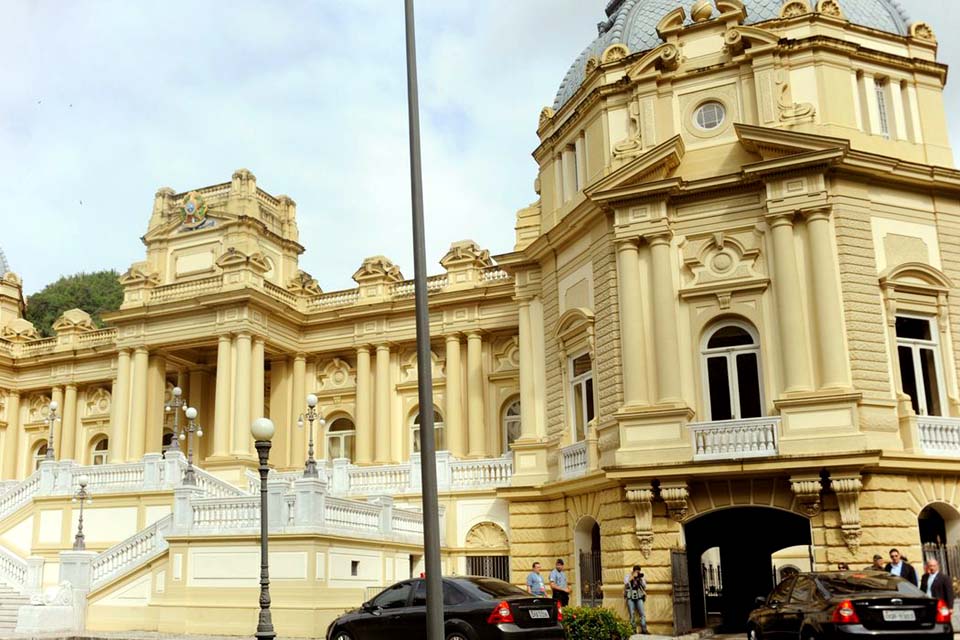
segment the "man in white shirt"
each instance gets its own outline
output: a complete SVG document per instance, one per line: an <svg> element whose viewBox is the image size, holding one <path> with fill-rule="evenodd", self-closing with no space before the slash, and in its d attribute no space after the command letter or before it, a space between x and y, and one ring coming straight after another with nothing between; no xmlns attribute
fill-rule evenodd
<svg viewBox="0 0 960 640"><path fill-rule="evenodd" d="M885 570L892 575L901 577L915 585L919 584L916 571L912 566L903 559L899 551L895 548L890 550L889 554L890 558L890 562L885 566Z"/></svg>

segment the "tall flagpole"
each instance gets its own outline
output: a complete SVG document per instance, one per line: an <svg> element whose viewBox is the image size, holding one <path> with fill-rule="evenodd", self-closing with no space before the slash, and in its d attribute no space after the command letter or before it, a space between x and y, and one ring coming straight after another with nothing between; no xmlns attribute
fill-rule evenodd
<svg viewBox="0 0 960 640"><path fill-rule="evenodd" d="M438 498L434 430L434 411L432 385L432 364L430 341L426 269L418 93L413 0L405 0L406 46L412 211L415 279L416 334L417 338L421 468L427 598L427 640L444 640L444 629Z"/></svg>

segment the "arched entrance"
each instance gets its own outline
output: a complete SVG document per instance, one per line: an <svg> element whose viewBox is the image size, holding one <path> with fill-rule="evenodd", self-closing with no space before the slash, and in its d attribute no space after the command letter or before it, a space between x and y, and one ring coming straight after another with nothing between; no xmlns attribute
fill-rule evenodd
<svg viewBox="0 0 960 640"><path fill-rule="evenodd" d="M692 622L694 627L705 627L709 624L717 624L727 631L739 631L743 629L757 597L766 596L778 580L775 554L791 547L805 546L810 554L812 540L809 519L792 512L769 507L745 506L711 511L688 522L684 527L688 565ZM709 557L713 572L712 576L705 574L700 560Z"/></svg>
<svg viewBox="0 0 960 640"><path fill-rule="evenodd" d="M602 574L601 534L599 524L592 518L588 516L582 518L577 524L574 531L574 541L579 573L578 579L579 589L574 590L574 594L579 594L581 606L592 607L599 607L603 605Z"/></svg>
<svg viewBox="0 0 960 640"><path fill-rule="evenodd" d="M923 560L934 559L938 560L943 571L954 577L960 576L960 514L953 506L943 503L933 503L925 507L918 516L918 523L923 552Z"/></svg>

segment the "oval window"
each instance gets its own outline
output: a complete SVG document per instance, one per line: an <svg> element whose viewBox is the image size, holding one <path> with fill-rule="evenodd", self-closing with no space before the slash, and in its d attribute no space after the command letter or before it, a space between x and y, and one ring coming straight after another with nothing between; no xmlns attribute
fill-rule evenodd
<svg viewBox="0 0 960 640"><path fill-rule="evenodd" d="M725 108L722 103L715 101L711 101L703 104L695 110L694 119L697 127L703 130L708 131L714 130L722 125L725 119Z"/></svg>

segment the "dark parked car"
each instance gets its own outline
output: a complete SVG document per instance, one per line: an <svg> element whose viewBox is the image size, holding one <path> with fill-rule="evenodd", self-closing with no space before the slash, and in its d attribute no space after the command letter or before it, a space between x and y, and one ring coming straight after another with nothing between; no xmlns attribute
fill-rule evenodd
<svg viewBox="0 0 960 640"><path fill-rule="evenodd" d="M758 599L758 608L751 613L748 624L748 638L770 640L787 639L812 640L859 637L952 639L951 611L944 602L929 598L912 583L884 572L865 571L861 572L808 573L792 576L781 582L765 600Z"/></svg>
<svg viewBox="0 0 960 640"><path fill-rule="evenodd" d="M550 598L532 596L507 582L485 577L457 577L443 579L443 593L446 640L563 640L562 612ZM358 609L342 615L331 624L326 633L327 640L416 640L426 636L426 587L423 578L401 582L389 587Z"/></svg>

